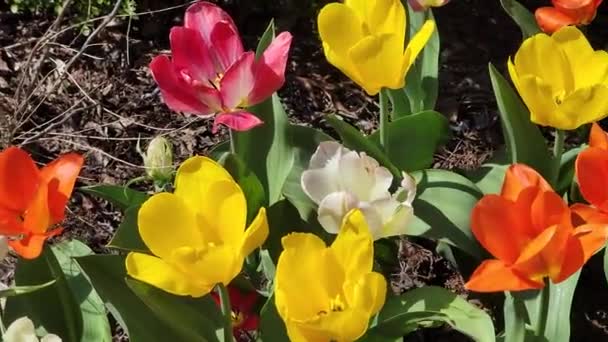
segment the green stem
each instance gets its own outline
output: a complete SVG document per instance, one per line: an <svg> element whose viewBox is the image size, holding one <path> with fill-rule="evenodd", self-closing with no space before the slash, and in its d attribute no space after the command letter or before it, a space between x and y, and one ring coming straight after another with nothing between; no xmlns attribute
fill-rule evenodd
<svg viewBox="0 0 608 342"><path fill-rule="evenodd" d="M230 151L232 154L236 154L236 151L234 138L232 129L228 128L229 133L230 147Z"/></svg>
<svg viewBox="0 0 608 342"><path fill-rule="evenodd" d="M538 308L537 306L536 324L534 328L538 341L544 341L544 337L548 315L549 308L550 294L550 290L548 282L545 282L545 286L539 291L540 301Z"/></svg>
<svg viewBox="0 0 608 342"><path fill-rule="evenodd" d="M552 186L557 187L559 178L559 174L561 163L562 156L564 148L565 136L565 131L556 129L555 136L553 151L554 158L553 163L553 173Z"/></svg>
<svg viewBox="0 0 608 342"><path fill-rule="evenodd" d="M379 94L380 108L379 129L380 139L380 143L384 150L387 155L389 152L388 133L389 115L390 115L388 107L389 101L389 96L386 89L382 89Z"/></svg>
<svg viewBox="0 0 608 342"><path fill-rule="evenodd" d="M221 311L224 318L224 326L223 330L224 334L224 342L234 342L233 336L232 319L232 310L230 302L229 294L227 288L222 283L216 284L216 290L219 296L221 305Z"/></svg>

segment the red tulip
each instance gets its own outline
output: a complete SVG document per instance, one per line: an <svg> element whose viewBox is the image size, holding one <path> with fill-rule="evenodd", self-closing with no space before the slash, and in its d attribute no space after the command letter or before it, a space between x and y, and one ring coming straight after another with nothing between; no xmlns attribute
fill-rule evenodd
<svg viewBox="0 0 608 342"><path fill-rule="evenodd" d="M228 286L229 297L232 309L232 317L233 331L235 335L243 331L253 331L258 329L259 321L259 316L253 310L259 295L254 291L247 293L245 293L236 287L232 286ZM221 305L219 297L216 292L212 292L212 296L218 306Z"/></svg>
<svg viewBox="0 0 608 342"><path fill-rule="evenodd" d="M164 101L172 110L205 116L215 115L213 130L215 133L220 123L236 131L245 131L263 123L258 117L247 111L247 107L260 103L270 96L283 85L287 59L292 37L290 33L284 32L276 37L257 61L253 51L245 52L237 28L229 15L216 5L206 2L199 2L189 7L186 12L184 26L173 27L170 36L172 59L165 56L158 56L151 62L150 67L154 78L158 84Z"/></svg>
<svg viewBox="0 0 608 342"><path fill-rule="evenodd" d="M32 259L40 255L44 241L50 237L61 233L62 228L56 226L64 219L65 208L73 190L78 175L83 163L83 157L74 153L63 155L40 170L27 153L15 146L0 152L0 234L14 237L9 243L16 253L25 258Z"/></svg>
<svg viewBox="0 0 608 342"><path fill-rule="evenodd" d="M546 277L556 284L563 281L580 269L595 252L604 246L608 237L608 224L583 224L576 226L580 220L573 220L573 214L564 201L536 171L522 164L514 164L507 170L502 190L500 195L486 195L477 203L472 213L472 229L473 233L482 246L496 258L484 261L475 271L465 286L471 290L479 292L514 291L544 288Z"/></svg>
<svg viewBox="0 0 608 342"><path fill-rule="evenodd" d="M590 23L594 19L598 7L603 0L552 0L553 6L551 7L541 7L536 10L535 15L537 22L542 30L547 33L552 33L558 30L562 27L570 25L585 25Z"/></svg>

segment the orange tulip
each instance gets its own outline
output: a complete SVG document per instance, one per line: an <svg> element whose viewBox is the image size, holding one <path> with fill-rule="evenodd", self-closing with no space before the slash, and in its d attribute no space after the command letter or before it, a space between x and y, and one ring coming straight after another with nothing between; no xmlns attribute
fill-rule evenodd
<svg viewBox="0 0 608 342"><path fill-rule="evenodd" d="M608 135L597 123L593 123L590 134L589 143L589 147L582 151L578 156L575 165L575 170L580 190L583 197L592 205L577 204L573 206L573 209L582 220L589 223L608 223Z"/></svg>
<svg viewBox="0 0 608 342"><path fill-rule="evenodd" d="M561 282L580 269L589 258L604 245L608 237L608 224L584 224L577 226L573 225L572 212L564 201L538 173L529 167L522 164L515 164L508 168L500 195L486 195L477 203L472 213L472 229L473 233L482 246L496 258L482 262L465 285L468 289L479 292L514 291L544 288L546 277L555 283Z"/></svg>
<svg viewBox="0 0 608 342"><path fill-rule="evenodd" d="M83 164L83 157L77 154L66 154L40 169L26 152L16 147L10 147L0 153L0 234L13 237L9 244L17 254L27 259L33 259L40 255L44 241L50 237L61 233L62 229L57 226L64 218L65 207L73 190L78 175Z"/></svg>
<svg viewBox="0 0 608 342"><path fill-rule="evenodd" d="M552 33L565 26L574 25L588 25L595 17L597 9L603 0L552 0L553 6L551 7L542 7L537 9L535 15L537 22L542 30L547 33Z"/></svg>

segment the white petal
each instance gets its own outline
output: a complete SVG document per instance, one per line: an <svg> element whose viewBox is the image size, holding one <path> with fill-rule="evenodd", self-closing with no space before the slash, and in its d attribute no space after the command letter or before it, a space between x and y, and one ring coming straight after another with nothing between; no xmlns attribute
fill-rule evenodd
<svg viewBox="0 0 608 342"><path fill-rule="evenodd" d="M357 208L358 200L356 196L348 192L334 192L324 198L319 205L318 212L318 220L322 227L329 233L336 234L339 232L344 216L352 209Z"/></svg>
<svg viewBox="0 0 608 342"><path fill-rule="evenodd" d="M325 168L308 170L307 170L302 173L301 180L301 186L304 192L317 204L318 204L329 194L333 192L339 191L339 185L336 179L336 175L332 171Z"/></svg>
<svg viewBox="0 0 608 342"><path fill-rule="evenodd" d="M401 183L401 186L395 194L396 199L404 204L411 205L415 198L417 189L415 180L412 176L405 172L402 172L403 179Z"/></svg>
<svg viewBox="0 0 608 342"><path fill-rule="evenodd" d="M375 171L377 162L363 154L361 157L357 152L352 151L342 156L340 160L339 171L341 183L341 190L352 192L362 201L369 201L371 198L371 193L375 183Z"/></svg>
<svg viewBox="0 0 608 342"><path fill-rule="evenodd" d="M373 238L375 240L379 239L382 231L383 223L382 217L376 207L372 203L368 202L359 202L359 208L365 216L369 228Z"/></svg>
<svg viewBox="0 0 608 342"><path fill-rule="evenodd" d="M394 198L389 198L387 199L383 199L372 202L371 204L381 218L382 223L381 227L374 236L375 239L406 234L408 226L413 216L413 209L411 206L402 204Z"/></svg>
<svg viewBox="0 0 608 342"><path fill-rule="evenodd" d="M392 184L393 177L390 171L384 167L379 166L375 169L374 174L375 183L371 191L369 200L371 201L383 198L390 197L389 189Z"/></svg>
<svg viewBox="0 0 608 342"><path fill-rule="evenodd" d="M316 169L325 167L331 159L339 159L340 156L350 151L337 142L333 141L326 141L320 143L317 149L311 158L309 168L312 169Z"/></svg>
<svg viewBox="0 0 608 342"><path fill-rule="evenodd" d="M35 328L33 322L29 318L25 317L21 317L10 324L5 333L3 337L3 342L39 342L38 338L35 333Z"/></svg>
<svg viewBox="0 0 608 342"><path fill-rule="evenodd" d="M62 342L62 339L58 336L54 334L48 334L42 338L40 342Z"/></svg>

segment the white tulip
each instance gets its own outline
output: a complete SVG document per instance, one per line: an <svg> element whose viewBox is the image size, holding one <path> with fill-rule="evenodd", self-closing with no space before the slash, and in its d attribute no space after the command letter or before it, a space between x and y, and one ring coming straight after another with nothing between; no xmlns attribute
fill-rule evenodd
<svg viewBox="0 0 608 342"><path fill-rule="evenodd" d="M3 341L6 342L61 342L62 340L56 335L52 334L48 334L40 339L38 337L36 334L34 324L29 318L25 317L21 317L10 324L3 336Z"/></svg>
<svg viewBox="0 0 608 342"><path fill-rule="evenodd" d="M374 239L405 234L409 223L413 216L412 202L415 196L416 188L415 179L403 172L403 180L399 189L393 195L388 191L394 178L389 170L379 165L377 161L363 153L352 151L333 141L321 143L311 159L309 169L303 172L301 179L301 184L304 191L318 206L318 219L323 228L330 233L337 234L343 218L350 210L358 208L363 212L370 227Z"/></svg>

